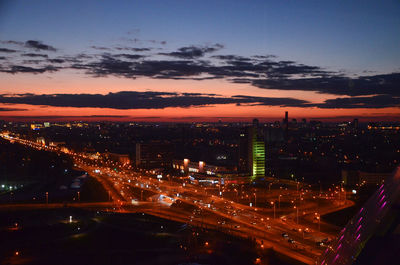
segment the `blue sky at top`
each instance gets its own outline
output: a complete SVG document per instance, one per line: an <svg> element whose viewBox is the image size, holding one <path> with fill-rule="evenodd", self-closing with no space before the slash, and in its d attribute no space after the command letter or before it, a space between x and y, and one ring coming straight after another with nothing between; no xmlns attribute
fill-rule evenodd
<svg viewBox="0 0 400 265"><path fill-rule="evenodd" d="M126 38L137 38L143 40L167 41L165 48L172 50L189 44L222 43L227 47L219 53L244 55L265 54L274 54L283 59L335 69L345 69L351 72L360 72L364 70L372 70L380 72L391 72L399 69L400 53L400 1L193 1L189 0L173 1L46 1L30 0L32 1L0 1L0 39L20 40L35 39L51 44L67 52L81 52L93 45L108 46L127 43ZM148 42L133 44L137 46L150 46Z"/></svg>

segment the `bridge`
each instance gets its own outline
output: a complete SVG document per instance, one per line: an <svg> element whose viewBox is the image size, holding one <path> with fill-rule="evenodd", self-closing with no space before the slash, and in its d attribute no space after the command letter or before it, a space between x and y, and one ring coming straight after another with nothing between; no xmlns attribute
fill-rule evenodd
<svg viewBox="0 0 400 265"><path fill-rule="evenodd" d="M389 178L388 177L378 189L368 200L363 206L341 231L337 238L325 251L322 255L318 264L323 265L347 265L354 264L367 243L375 234L379 233L383 230L392 225L397 210L400 205L400 165ZM380 262L379 264L388 264Z"/></svg>

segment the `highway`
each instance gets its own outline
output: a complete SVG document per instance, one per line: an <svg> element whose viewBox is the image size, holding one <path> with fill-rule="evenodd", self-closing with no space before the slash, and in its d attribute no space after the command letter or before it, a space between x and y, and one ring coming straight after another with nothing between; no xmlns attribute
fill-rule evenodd
<svg viewBox="0 0 400 265"><path fill-rule="evenodd" d="M351 201L346 200L346 193L339 187L334 187L327 191L316 190L306 184L297 182L271 180L269 187L264 189L254 189L249 185L221 184L201 184L194 182L187 177L167 176L158 177L156 172L141 170L136 171L129 165L122 165L115 162L102 159L94 159L83 153L76 153L67 149L47 146L23 139L0 134L4 139L22 144L32 148L67 154L72 157L76 168L87 172L101 183L109 194L112 202L76 206L80 204L75 202L74 207L97 207L118 212L143 212L167 219L223 231L232 234L243 237L251 237L256 239L260 248L272 248L276 251L306 264L314 264L326 248L316 245L323 239L334 240L337 233L331 229L325 229L326 225L320 220L321 213L325 214L353 205ZM32 207L57 207L57 205L47 205L32 204ZM0 207L31 207L28 205L4 205Z"/></svg>

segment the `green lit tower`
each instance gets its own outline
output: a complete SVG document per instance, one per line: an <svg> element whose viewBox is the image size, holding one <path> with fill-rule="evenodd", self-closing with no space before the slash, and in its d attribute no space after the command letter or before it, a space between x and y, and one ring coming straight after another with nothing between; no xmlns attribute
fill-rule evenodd
<svg viewBox="0 0 400 265"><path fill-rule="evenodd" d="M239 163L238 168L239 172L248 174L254 179L258 177L265 177L265 146L264 137L262 131L259 127L258 120L254 118L253 125L245 128L241 131L239 141Z"/></svg>
<svg viewBox="0 0 400 265"><path fill-rule="evenodd" d="M257 133L256 132L253 136L252 145L252 178L263 177L265 176L265 144L263 140L258 137Z"/></svg>

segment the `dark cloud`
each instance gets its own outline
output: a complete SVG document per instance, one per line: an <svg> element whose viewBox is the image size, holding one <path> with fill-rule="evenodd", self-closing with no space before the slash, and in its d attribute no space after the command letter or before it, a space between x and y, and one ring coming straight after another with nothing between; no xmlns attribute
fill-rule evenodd
<svg viewBox="0 0 400 265"><path fill-rule="evenodd" d="M218 55L210 57L218 62L205 60L193 59L169 60L152 60L146 59L140 55L118 54L103 54L100 59L92 60L84 60L70 67L77 69L82 69L94 76L106 76L111 75L129 78L146 77L162 79L188 79L192 80L223 79L236 83L246 83L264 89L297 90L339 95L357 96L368 95L400 95L398 87L400 83L400 73L394 73L382 75L361 76L354 78L347 77L340 73L331 72L320 67L301 64L291 61L272 60L270 56L247 57L231 55ZM201 54L194 55L190 53L185 57L193 57ZM181 51L186 50L182 47Z"/></svg>
<svg viewBox="0 0 400 265"><path fill-rule="evenodd" d="M55 60L59 60L55 63L60 63L59 59L60 60L63 60L63 62L67 62L72 64L88 62L89 60L94 58L95 56L90 55L81 53L82 54L80 54L73 56L61 56L56 58Z"/></svg>
<svg viewBox="0 0 400 265"><path fill-rule="evenodd" d="M110 50L111 50L111 49L107 47L95 46L90 46L90 48L97 50L108 50L106 51Z"/></svg>
<svg viewBox="0 0 400 265"><path fill-rule="evenodd" d="M47 66L40 68L35 68L27 66L13 65L12 66L6 69L2 68L0 68L0 72L11 73L11 74L22 73L31 73L36 74L48 72L54 72L59 70L60 69L53 66Z"/></svg>
<svg viewBox="0 0 400 265"><path fill-rule="evenodd" d="M362 76L354 78L351 78L343 76L329 76L314 78L286 79L273 79L251 80L246 80L250 83L259 88L271 89L290 90L315 91L315 92L339 95L357 96L366 95L386 94L391 95L400 95L400 91L399 87L400 81L400 73L392 73L390 74L368 76Z"/></svg>
<svg viewBox="0 0 400 265"><path fill-rule="evenodd" d="M152 40L148 40L148 42L155 44L157 44L166 45L167 43L167 41L162 41ZM135 40L137 40L136 38Z"/></svg>
<svg viewBox="0 0 400 265"><path fill-rule="evenodd" d="M55 58L53 59L48 59L47 61L51 63L55 63L58 64L66 62L66 60L64 59Z"/></svg>
<svg viewBox="0 0 400 265"><path fill-rule="evenodd" d="M49 45L45 44L40 41L30 40L29 40L25 42L25 46L29 48L31 48L37 50L54 51L58 50L57 49Z"/></svg>
<svg viewBox="0 0 400 265"><path fill-rule="evenodd" d="M381 108L396 107L400 108L400 97L395 97L388 95L376 95L378 96L362 97L339 98L333 99L329 99L324 102L325 103L313 105L322 108L336 109L340 108L344 109L365 108Z"/></svg>
<svg viewBox="0 0 400 265"><path fill-rule="evenodd" d="M185 77L197 76L203 73L207 73L207 67L201 62L196 62L187 60L183 61L180 60L176 61L169 60L157 61L148 60L140 62L134 65L134 71L135 76L143 76L156 78L167 79L176 79L180 78Z"/></svg>
<svg viewBox="0 0 400 265"><path fill-rule="evenodd" d="M15 53L16 51L16 50L4 48L0 48L0 52L5 53Z"/></svg>
<svg viewBox="0 0 400 265"><path fill-rule="evenodd" d="M28 53L24 53L26 54L22 54L22 56L29 57L35 57L48 58L48 55L44 54Z"/></svg>
<svg viewBox="0 0 400 265"><path fill-rule="evenodd" d="M342 96L358 97L363 96L368 98L378 95L388 95L392 97L390 102L395 103L400 93L400 73L376 74L372 72L364 72L362 76L351 76L340 70L333 72L317 66L303 64L289 60L279 60L273 55L260 55L248 56L211 54L220 50L225 46L219 44L208 45L188 46L182 47L172 52L142 54L140 53L152 51L157 48L143 47L121 47L111 48L99 46L92 46L92 48L100 51L94 54L61 55L54 58L48 58L48 54L30 53L26 52L19 56L30 57L40 57L47 60L27 60L17 63L11 63L11 59L17 58L13 54L16 50L5 48L0 48L0 52L8 52L10 58L0 57L2 64L0 72L13 74L20 73L47 73L59 70L62 63L63 69L71 69L83 70L86 74L96 77L114 76L134 79L140 77L145 77L161 79L186 79L193 80L224 79L230 82L251 85L262 89L307 91ZM57 51L54 47L38 41L29 40L21 46L41 51ZM326 102L317 107L333 107L336 103L348 108L356 105L349 103L349 106L339 100L334 102ZM2 44L21 45L18 41L0 41ZM145 41L135 40L139 42L162 43L155 41ZM33 63L41 66L36 68L30 67ZM261 104L261 102L248 102L248 104ZM158 55L163 55L162 60L156 59Z"/></svg>
<svg viewBox="0 0 400 265"><path fill-rule="evenodd" d="M128 59L137 60L145 57L144 55L134 54L117 54L113 56L118 57L122 57Z"/></svg>
<svg viewBox="0 0 400 265"><path fill-rule="evenodd" d="M24 59L23 64L39 64L43 62L43 60L25 60Z"/></svg>
<svg viewBox="0 0 400 265"><path fill-rule="evenodd" d="M124 47L117 47L115 48L116 50L125 51L141 52L151 51L153 49L151 48L140 48Z"/></svg>
<svg viewBox="0 0 400 265"><path fill-rule="evenodd" d="M5 40L0 40L0 43L5 44L17 45L21 46L24 45L24 42L10 40L4 41Z"/></svg>
<svg viewBox="0 0 400 265"><path fill-rule="evenodd" d="M189 93L159 92L150 92L124 91L123 92L109 93L105 95L97 94L44 94L40 95L36 94L13 94L15 95L6 94L0 95L0 102L4 103L40 105L63 107L91 107L102 108L125 109L162 109L170 107L179 107L183 108L190 107L196 107L221 104L247 104L277 106L300 106L308 103L307 101L289 98L248 97L250 96L237 95L232 97L223 97L212 94Z"/></svg>
<svg viewBox="0 0 400 265"><path fill-rule="evenodd" d="M0 112L13 111L27 111L27 109L15 108L6 108L0 107Z"/></svg>
<svg viewBox="0 0 400 265"><path fill-rule="evenodd" d="M244 56L230 55L214 55L216 56L211 56L211 58L215 58L221 60L229 62L236 61L251 61L251 58L243 57Z"/></svg>
<svg viewBox="0 0 400 265"><path fill-rule="evenodd" d="M309 102L304 100L301 100L293 98L275 98L257 97L241 95L236 95L238 96L234 96L231 98L237 98L244 101L248 100L253 105L277 106L294 107L302 107L306 106Z"/></svg>
<svg viewBox="0 0 400 265"><path fill-rule="evenodd" d="M274 59L279 57L275 55L271 55L271 54L269 55L256 55L252 56L253 58L260 59Z"/></svg>
<svg viewBox="0 0 400 265"><path fill-rule="evenodd" d="M127 77L130 78L135 78L133 67L134 63L130 61L126 61L115 58L109 55L103 55L100 61L83 64L81 63L73 64L70 68L77 69L87 70L87 74L88 73L97 77L110 75Z"/></svg>
<svg viewBox="0 0 400 265"><path fill-rule="evenodd" d="M191 46L179 48L177 51L168 53L159 53L160 55L164 55L178 58L187 59L192 59L202 57L207 53L211 53L219 50L225 47L221 44L213 44L215 45L202 47L200 46Z"/></svg>

